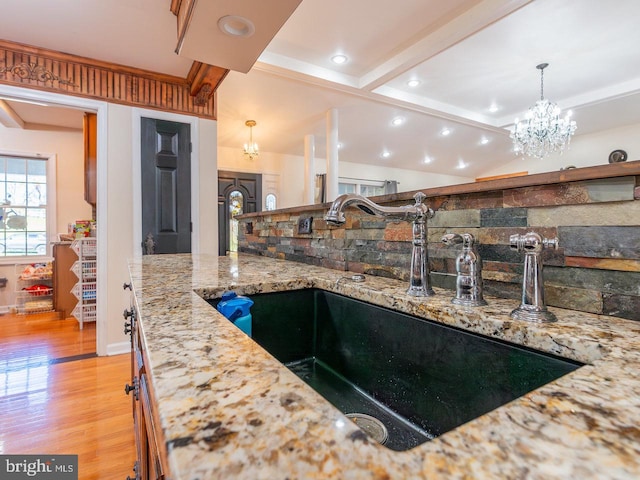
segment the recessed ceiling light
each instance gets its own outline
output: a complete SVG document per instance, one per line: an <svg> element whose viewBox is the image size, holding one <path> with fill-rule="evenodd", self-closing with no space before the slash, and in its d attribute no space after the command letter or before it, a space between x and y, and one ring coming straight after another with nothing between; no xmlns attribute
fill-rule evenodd
<svg viewBox="0 0 640 480"><path fill-rule="evenodd" d="M442 129L440 133L441 133L442 136L446 136L450 135L451 131L450 129L445 127L445 128Z"/></svg>
<svg viewBox="0 0 640 480"><path fill-rule="evenodd" d="M468 165L461 159L459 159L458 164L456 168L459 169L463 169L467 167Z"/></svg>
<svg viewBox="0 0 640 480"><path fill-rule="evenodd" d="M486 137L482 137L480 141L480 142L481 145L485 145L489 143L489 139Z"/></svg>
<svg viewBox="0 0 640 480"><path fill-rule="evenodd" d="M408 81L407 80L407 85L412 88L414 88L420 85L421 83L421 81L417 79L412 79Z"/></svg>
<svg viewBox="0 0 640 480"><path fill-rule="evenodd" d="M499 110L498 106L494 103L488 108L489 112L494 113L498 111Z"/></svg>
<svg viewBox="0 0 640 480"><path fill-rule="evenodd" d="M391 153L389 151L385 150L384 150L381 155L383 158L387 158L390 157Z"/></svg>
<svg viewBox="0 0 640 480"><path fill-rule="evenodd" d="M395 117L391 122L393 126L397 126L402 125L405 121L404 117L402 117L398 116L400 117Z"/></svg>
<svg viewBox="0 0 640 480"><path fill-rule="evenodd" d="M428 156L425 156L423 160L424 165L425 164L428 164L432 162L432 158Z"/></svg>
<svg viewBox="0 0 640 480"><path fill-rule="evenodd" d="M334 63L338 64L342 64L346 63L348 59L345 55L341 54L336 54L338 55L334 55L331 59Z"/></svg>
<svg viewBox="0 0 640 480"><path fill-rule="evenodd" d="M249 37L255 33L255 26L250 20L244 17L236 15L228 15L220 18L217 23L219 30L225 34L236 37Z"/></svg>
<svg viewBox="0 0 640 480"><path fill-rule="evenodd" d="M337 145L338 150L341 150L343 147L343 143L339 142Z"/></svg>

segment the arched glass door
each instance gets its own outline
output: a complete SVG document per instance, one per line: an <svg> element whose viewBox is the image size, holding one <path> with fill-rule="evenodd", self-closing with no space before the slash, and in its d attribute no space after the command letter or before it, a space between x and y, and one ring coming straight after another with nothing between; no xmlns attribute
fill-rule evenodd
<svg viewBox="0 0 640 480"><path fill-rule="evenodd" d="M238 221L235 217L242 214L244 209L244 198L243 193L237 190L233 190L229 195L228 199L229 209L229 223L230 241L229 252L237 252L238 248Z"/></svg>

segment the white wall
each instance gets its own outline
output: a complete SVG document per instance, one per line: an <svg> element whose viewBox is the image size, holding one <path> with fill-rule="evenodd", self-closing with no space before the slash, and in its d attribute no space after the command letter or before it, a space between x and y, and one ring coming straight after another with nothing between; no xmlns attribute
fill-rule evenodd
<svg viewBox="0 0 640 480"><path fill-rule="evenodd" d="M261 152L258 158L250 161L245 159L240 148L236 149L225 147L218 147L218 169L241 172L270 174L268 176L278 175L280 179L280 192L278 196L278 208L284 208L304 205L304 158L300 156L283 155L266 152ZM390 180L396 180L400 182L398 191L409 191L459 183L473 182L474 178L434 174L411 170L375 166L339 161L339 176L379 181ZM315 174L321 174L326 173L326 159L315 158ZM267 193L263 187L263 197Z"/></svg>
<svg viewBox="0 0 640 480"><path fill-rule="evenodd" d="M388 180L395 180L399 182L398 189L399 192L411 191L455 184L473 182L473 178L458 176L429 173L419 171L387 167L383 167L346 162L339 162L339 177L360 178L379 181Z"/></svg>
<svg viewBox="0 0 640 480"><path fill-rule="evenodd" d="M526 171L531 174L555 171L568 166L584 167L608 164L608 156L614 150L621 149L626 151L628 155L628 160L640 160L640 124L636 124L590 134L577 135L572 139L569 148L561 154L555 154L543 159L524 158L520 157L498 168L485 172L481 176L491 176Z"/></svg>
<svg viewBox="0 0 640 480"><path fill-rule="evenodd" d="M199 136L198 148L199 168L197 172L199 195L198 208L198 218L193 222L198 224L198 252L218 255L218 217L217 200L218 192L217 175L218 165L217 142L217 121L203 119L197 119Z"/></svg>
<svg viewBox="0 0 640 480"><path fill-rule="evenodd" d="M98 344L98 354L126 353L128 340L123 331L123 310L129 307L130 301L129 292L124 290L122 284L129 279L127 260L133 256L134 248L132 240L134 195L133 197L132 152L134 142L140 143L140 137L134 138L132 134L132 121L131 108L121 105L109 104L107 111L106 137L98 132L98 143L106 141L106 167L99 162L98 167L98 193L106 193L106 199L98 197L98 216L97 221L99 249L98 272L106 270L107 275L102 277L107 283L98 292L98 300L104 307L105 316L100 327L101 338Z"/></svg>
<svg viewBox="0 0 640 480"><path fill-rule="evenodd" d="M30 129L7 128L0 125L0 152L8 152L28 155L36 153L56 154L56 232L67 233L67 224L79 219L91 219L92 211L91 207L84 199L84 151L82 130L52 130L42 126L34 126ZM0 277L5 277L9 279L7 286L0 290L0 306L10 306L15 304L16 277L14 264L6 265L0 265Z"/></svg>
<svg viewBox="0 0 640 480"><path fill-rule="evenodd" d="M108 104L106 180L106 207L103 211L98 203L98 232L101 227L100 212L106 212L108 228L107 233L106 269L108 273L107 290L100 301L106 302L107 320L103 334L106 339L104 352L97 352L108 354L123 353L130 348L128 337L123 334L123 322L122 311L129 306L129 292L123 290L122 285L129 277L127 263L128 259L141 254L141 238L140 127L140 117L145 117L187 123L191 125L192 155L192 218L194 226L191 250L195 253L217 253L217 122L183 115ZM102 184L99 170L99 189Z"/></svg>

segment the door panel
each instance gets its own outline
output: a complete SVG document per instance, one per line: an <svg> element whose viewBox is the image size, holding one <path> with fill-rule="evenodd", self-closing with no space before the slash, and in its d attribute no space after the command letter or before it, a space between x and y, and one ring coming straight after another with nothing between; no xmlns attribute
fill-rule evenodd
<svg viewBox="0 0 640 480"><path fill-rule="evenodd" d="M189 253L191 249L191 224L190 153L191 149L190 138L190 125L142 117L142 166L142 215L143 253Z"/></svg>
<svg viewBox="0 0 640 480"><path fill-rule="evenodd" d="M236 172L218 171L218 201L219 235L219 255L224 256L229 250L231 242L231 233L230 222L231 218L229 197L233 191L241 191L243 203L242 208L243 213L252 213L262 210L261 200L262 192L262 176L258 174Z"/></svg>

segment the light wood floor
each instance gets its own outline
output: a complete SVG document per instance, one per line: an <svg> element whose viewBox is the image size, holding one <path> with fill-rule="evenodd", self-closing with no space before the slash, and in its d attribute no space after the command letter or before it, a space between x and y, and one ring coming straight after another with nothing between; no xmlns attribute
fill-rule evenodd
<svg viewBox="0 0 640 480"><path fill-rule="evenodd" d="M86 324L81 332L74 318L59 320L55 314L20 315L0 314L0 454L78 454L80 480L106 479L124 479L129 475L133 477L132 467L135 460L135 449L131 398L124 393L124 384L130 381L130 355L95 357L95 324Z"/></svg>

